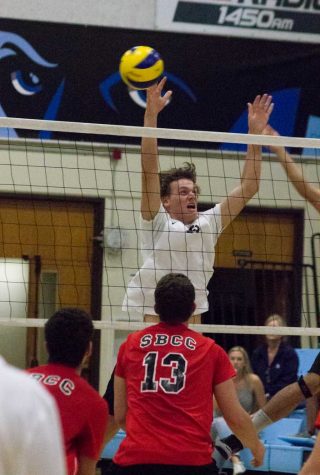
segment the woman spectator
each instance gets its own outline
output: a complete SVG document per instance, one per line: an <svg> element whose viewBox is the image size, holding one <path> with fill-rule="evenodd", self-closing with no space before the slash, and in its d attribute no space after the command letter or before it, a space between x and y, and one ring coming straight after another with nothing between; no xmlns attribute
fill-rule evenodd
<svg viewBox="0 0 320 475"><path fill-rule="evenodd" d="M281 335L271 334L266 336L266 343L258 347L253 353L251 361L253 371L259 376L263 383L267 400L272 397L283 388L297 380L298 362L298 357L294 349L286 343ZM285 326L285 321L279 314L273 314L268 317L265 322L265 326L274 327Z"/></svg>
<svg viewBox="0 0 320 475"><path fill-rule="evenodd" d="M228 355L231 363L236 371L236 375L233 380L239 401L243 408L250 414L261 408L266 402L263 385L259 377L252 372L250 362L247 351L242 346L235 346L229 350ZM236 454L231 457L231 459L233 466L233 475L238 475L246 471L245 467L240 458L240 454ZM217 416L221 416L219 409L215 404L216 409L215 414Z"/></svg>

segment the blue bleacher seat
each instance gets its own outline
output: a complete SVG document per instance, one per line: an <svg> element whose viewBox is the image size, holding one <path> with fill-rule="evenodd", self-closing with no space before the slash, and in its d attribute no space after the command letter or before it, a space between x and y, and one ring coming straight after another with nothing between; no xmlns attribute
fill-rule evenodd
<svg viewBox="0 0 320 475"><path fill-rule="evenodd" d="M302 418L284 418L270 425L264 429L260 432L259 436L264 443L276 443L282 445L282 444L287 445L291 445L286 442L280 440L278 436L293 436L300 432L303 422Z"/></svg>
<svg viewBox="0 0 320 475"><path fill-rule="evenodd" d="M319 349L310 349L305 348L301 349L295 349L299 359L298 376L302 375L308 372L317 355L319 354Z"/></svg>
<svg viewBox="0 0 320 475"><path fill-rule="evenodd" d="M101 455L101 459L112 459L117 451L121 443L125 436L125 432L124 431L120 429L116 435L106 444L103 450Z"/></svg>

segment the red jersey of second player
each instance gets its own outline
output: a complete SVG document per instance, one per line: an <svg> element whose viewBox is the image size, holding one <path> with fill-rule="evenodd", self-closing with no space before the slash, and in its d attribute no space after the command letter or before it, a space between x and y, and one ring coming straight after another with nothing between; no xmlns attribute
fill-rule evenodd
<svg viewBox="0 0 320 475"><path fill-rule="evenodd" d="M120 347L115 375L126 379L128 410L126 420L126 436L114 458L114 462L120 465L144 464L205 465L212 462L212 443L210 432L213 415L213 394L214 386L236 376L235 372L224 350L212 340L182 325L173 326L161 323L130 335Z"/></svg>
<svg viewBox="0 0 320 475"><path fill-rule="evenodd" d="M33 377L41 382L55 398L60 414L64 438L68 470L68 475L74 475L77 471L77 461L79 456L84 456L95 460L99 459L107 424L108 412L107 403L84 378L80 377L73 368L58 364L49 364L29 369L28 371Z"/></svg>

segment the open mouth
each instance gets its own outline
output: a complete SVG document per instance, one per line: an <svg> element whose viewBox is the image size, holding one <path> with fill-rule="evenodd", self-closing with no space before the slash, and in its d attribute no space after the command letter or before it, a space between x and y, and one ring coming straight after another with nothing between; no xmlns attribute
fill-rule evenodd
<svg viewBox="0 0 320 475"><path fill-rule="evenodd" d="M187 209L191 209L195 210L196 209L196 205L191 203L192 204L188 204L187 207Z"/></svg>

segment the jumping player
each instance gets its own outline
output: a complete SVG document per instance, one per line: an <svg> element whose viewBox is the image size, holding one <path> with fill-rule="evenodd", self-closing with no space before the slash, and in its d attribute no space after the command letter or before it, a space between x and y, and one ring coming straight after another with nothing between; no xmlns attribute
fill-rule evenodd
<svg viewBox="0 0 320 475"><path fill-rule="evenodd" d="M92 353L92 341L94 329L91 317L84 311L74 308L66 308L58 311L48 320L45 326L45 338L49 357L47 365L39 366L28 370L35 379L41 382L44 386L53 396L57 403L61 418L67 459L68 475L94 475L97 461L100 456L106 431L108 410L105 400L80 375L82 367Z"/></svg>
<svg viewBox="0 0 320 475"><path fill-rule="evenodd" d="M208 310L207 291L207 284L213 273L214 249L220 234L241 211L258 190L261 170L261 146L249 145L246 159L240 183L220 204L205 212L198 212L198 189L194 164L186 164L180 168L170 170L159 175L159 166L157 140L153 138L143 138L141 153L142 180L141 217L141 247L143 263L140 269L129 283L122 309L129 312L130 319L139 320L144 316L145 321L158 321L154 308L154 291L160 278L169 272L181 272L188 276L195 287L197 314L189 323L201 323L200 314ZM248 103L248 117L249 133L260 135L266 126L273 108L272 97L266 95L256 97L253 103ZM144 119L144 127L157 127L158 114L163 110L171 96L171 90L162 95L166 79L164 77L160 82L147 90L147 104Z"/></svg>
<svg viewBox="0 0 320 475"><path fill-rule="evenodd" d="M160 323L130 335L120 348L115 373L115 418L117 423L126 430L126 436L114 458L108 473L114 474L146 475L151 473L155 475L209 475L218 473L212 460L212 440L210 434L213 412L213 393L225 419L241 440L244 445L250 448L253 454L253 465L258 466L263 462L264 449L252 425L250 417L240 404L236 395L233 379L235 372L224 350L212 340L188 328L188 320L195 310L195 292L194 287L188 278L181 274L168 274L160 279L155 290L155 310L160 318Z"/></svg>

